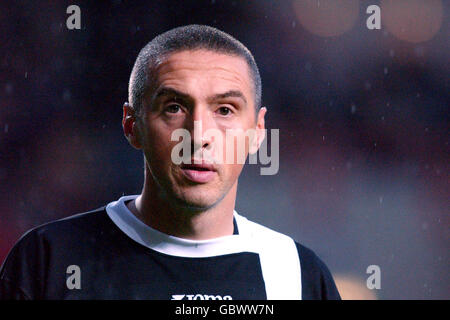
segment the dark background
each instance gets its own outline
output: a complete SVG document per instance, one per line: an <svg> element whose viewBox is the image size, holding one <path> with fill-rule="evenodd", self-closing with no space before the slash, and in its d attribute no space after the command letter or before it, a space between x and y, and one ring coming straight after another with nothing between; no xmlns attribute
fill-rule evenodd
<svg viewBox="0 0 450 320"><path fill-rule="evenodd" d="M268 108L266 127L280 129L280 170L276 176L259 176L260 165L247 166L240 180L237 211L249 218L286 234L314 250L327 264L344 292L344 285L361 286L361 298L398 299L449 299L449 112L449 2L437 0L356 1L352 0L214 1L28 1L0 2L0 262L25 230L49 221L99 207L125 194L139 194L143 181L143 162L141 153L128 146L121 129L122 105L127 99L128 77L139 50L155 36L173 27L194 23L214 26L236 37L252 51L259 66L263 83L263 105ZM371 3L381 6L382 30L368 30L366 9ZM379 265L381 272L381 290L365 290L368 265ZM81 30L68 30L66 9L72 3L81 8Z"/></svg>

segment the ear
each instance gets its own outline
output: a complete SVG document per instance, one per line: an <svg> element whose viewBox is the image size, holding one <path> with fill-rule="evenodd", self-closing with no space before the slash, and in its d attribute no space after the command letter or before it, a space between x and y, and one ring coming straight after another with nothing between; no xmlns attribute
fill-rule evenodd
<svg viewBox="0 0 450 320"><path fill-rule="evenodd" d="M250 155L256 153L259 149L263 140L264 140L266 132L265 127L265 118L264 118L267 111L266 107L261 107L258 113L257 119L256 130L256 139L254 139L250 147L249 151Z"/></svg>
<svg viewBox="0 0 450 320"><path fill-rule="evenodd" d="M129 105L129 103L125 101L123 108L123 114L122 125L124 134L128 141L134 148L139 149L143 149L140 141L140 132L137 121L136 113L133 107Z"/></svg>

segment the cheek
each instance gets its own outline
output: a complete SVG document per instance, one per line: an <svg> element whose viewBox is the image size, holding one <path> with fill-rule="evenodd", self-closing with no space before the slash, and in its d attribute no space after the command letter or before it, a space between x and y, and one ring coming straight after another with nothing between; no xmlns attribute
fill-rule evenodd
<svg viewBox="0 0 450 320"><path fill-rule="evenodd" d="M145 138L145 154L148 156L152 166L162 167L170 165L171 159L171 151L176 142L170 140L171 136L171 132L168 130L157 130L151 127L150 126Z"/></svg>
<svg viewBox="0 0 450 320"><path fill-rule="evenodd" d="M245 162L248 155L249 149L249 137L241 132L237 134L230 133L224 136L223 140L224 142L221 148L223 154L222 159L223 157L223 163L233 165L238 165L242 166Z"/></svg>
<svg viewBox="0 0 450 320"><path fill-rule="evenodd" d="M223 181L224 181L226 185L230 185L230 186L235 183L240 175L244 165L240 164L228 164L224 166L223 177Z"/></svg>

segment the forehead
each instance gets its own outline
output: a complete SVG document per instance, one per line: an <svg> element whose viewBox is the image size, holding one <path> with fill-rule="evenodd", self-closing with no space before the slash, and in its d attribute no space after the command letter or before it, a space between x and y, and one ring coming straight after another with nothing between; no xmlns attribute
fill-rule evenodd
<svg viewBox="0 0 450 320"><path fill-rule="evenodd" d="M200 86L204 89L218 90L237 89L242 91L251 101L252 88L253 88L250 76L250 69L245 59L239 56L226 54L203 49L197 50L189 50L171 53L160 62L155 69L157 86L166 85L172 85L176 87L196 86Z"/></svg>

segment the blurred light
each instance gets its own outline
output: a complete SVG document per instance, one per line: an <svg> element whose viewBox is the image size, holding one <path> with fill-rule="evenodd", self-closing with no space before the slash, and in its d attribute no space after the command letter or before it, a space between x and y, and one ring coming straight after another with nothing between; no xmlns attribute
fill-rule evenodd
<svg viewBox="0 0 450 320"><path fill-rule="evenodd" d="M374 291L367 288L365 280L355 276L349 275L333 275L336 285L342 300L377 300L377 296Z"/></svg>
<svg viewBox="0 0 450 320"><path fill-rule="evenodd" d="M319 36L326 37L331 37L341 35L353 27L359 16L359 0L343 0L339 1L331 0L295 0L293 3L294 10L302 26L312 33Z"/></svg>
<svg viewBox="0 0 450 320"><path fill-rule="evenodd" d="M381 0L381 20L383 25L397 38L408 42L417 43L430 40L439 30L442 24L443 16L443 6L441 0Z"/></svg>

